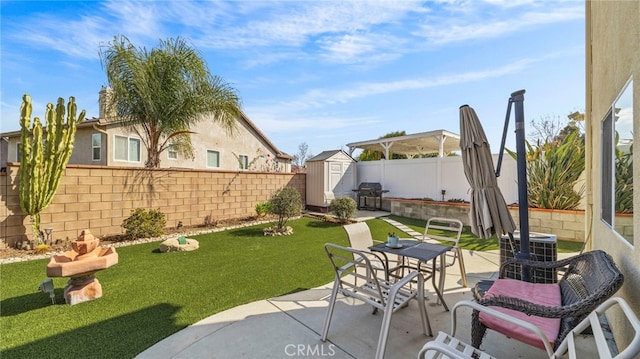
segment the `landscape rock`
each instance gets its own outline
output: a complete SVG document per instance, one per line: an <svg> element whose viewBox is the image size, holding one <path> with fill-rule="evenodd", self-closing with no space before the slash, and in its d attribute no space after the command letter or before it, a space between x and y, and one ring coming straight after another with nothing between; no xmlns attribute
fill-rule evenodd
<svg viewBox="0 0 640 359"><path fill-rule="evenodd" d="M159 247L161 252L166 253L170 252L189 251L195 250L199 248L199 244L197 240L189 238L185 238L186 242L185 244L180 244L179 238L171 238L162 242Z"/></svg>

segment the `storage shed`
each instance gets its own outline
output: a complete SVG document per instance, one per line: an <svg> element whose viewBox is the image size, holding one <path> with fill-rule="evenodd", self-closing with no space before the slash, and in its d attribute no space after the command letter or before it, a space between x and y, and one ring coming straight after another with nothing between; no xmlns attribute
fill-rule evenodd
<svg viewBox="0 0 640 359"><path fill-rule="evenodd" d="M356 161L348 154L342 150L334 150L323 152L306 161L307 172L306 179L306 208L323 212L328 212L328 207L332 199L345 196L354 197L353 189L357 189Z"/></svg>

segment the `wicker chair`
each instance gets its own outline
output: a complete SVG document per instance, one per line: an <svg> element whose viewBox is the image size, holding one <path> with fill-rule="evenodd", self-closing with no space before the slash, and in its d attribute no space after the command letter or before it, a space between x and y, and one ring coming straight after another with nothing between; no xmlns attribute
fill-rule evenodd
<svg viewBox="0 0 640 359"><path fill-rule="evenodd" d="M584 354L584 350L580 353L579 344L576 338L584 334L591 333L595 348L587 347L601 358L629 359L636 358L640 351L640 321L626 301L618 297L612 297L601 304L576 326L568 334L554 352L548 347L547 352L550 359L556 359L567 356L571 359L575 359L580 355ZM457 303L452 310L452 335L440 331L435 340L427 342L418 355L418 359L441 359L445 358L458 359L495 359L494 356L476 349L455 337L456 325L456 314L458 309L464 307L470 307L505 320L514 325L531 331L545 340L544 335L541 330L530 323L504 314L491 308L480 305L475 302L465 300ZM600 319L613 307L617 308L618 315L622 313L633 332L632 340L611 343L612 339L609 324ZM514 358L517 355L509 355Z"/></svg>
<svg viewBox="0 0 640 359"><path fill-rule="evenodd" d="M524 265L532 269L539 268L557 269L563 275L558 282L560 288L561 306L547 306L520 299L502 295L496 296L486 296L478 301L481 305L499 307L510 309L532 316L560 319L560 329L556 338L550 338L556 348L577 324L600 304L609 298L622 286L624 278L611 257L601 250L596 250L558 261L541 262L521 259L512 259L505 261L501 267L500 278L504 277L506 265L515 264L518 270ZM487 328L480 320L479 311L474 310L472 316L472 345L479 349ZM497 327L489 329L499 330Z"/></svg>

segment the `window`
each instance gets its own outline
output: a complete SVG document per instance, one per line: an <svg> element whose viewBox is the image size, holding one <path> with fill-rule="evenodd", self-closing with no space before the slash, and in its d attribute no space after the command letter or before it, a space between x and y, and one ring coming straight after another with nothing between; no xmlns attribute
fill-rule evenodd
<svg viewBox="0 0 640 359"><path fill-rule="evenodd" d="M140 162L140 139L116 135L114 139L114 159L118 161Z"/></svg>
<svg viewBox="0 0 640 359"><path fill-rule="evenodd" d="M623 238L633 244L633 163L632 159L633 145L633 82L631 78L623 89L602 121L602 142L601 161L602 166L601 191L601 219Z"/></svg>
<svg viewBox="0 0 640 359"><path fill-rule="evenodd" d="M168 154L168 159L172 159L176 160L178 157L178 155L176 147L173 145L169 145L168 150L167 148Z"/></svg>
<svg viewBox="0 0 640 359"><path fill-rule="evenodd" d="M248 169L248 156L244 155L239 155L238 158L240 169Z"/></svg>
<svg viewBox="0 0 640 359"><path fill-rule="evenodd" d="M16 145L16 162L20 162L21 160L21 144L19 141Z"/></svg>
<svg viewBox="0 0 640 359"><path fill-rule="evenodd" d="M96 134L92 134L92 159L93 161L97 161L101 160L101 141L102 137L101 134L97 133Z"/></svg>
<svg viewBox="0 0 640 359"><path fill-rule="evenodd" d="M211 150L207 150L207 167L216 168L220 167L220 155L218 151Z"/></svg>

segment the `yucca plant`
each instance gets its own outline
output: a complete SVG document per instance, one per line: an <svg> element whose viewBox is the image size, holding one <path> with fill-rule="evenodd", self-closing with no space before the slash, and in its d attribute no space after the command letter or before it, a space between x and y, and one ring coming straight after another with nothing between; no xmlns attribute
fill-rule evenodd
<svg viewBox="0 0 640 359"><path fill-rule="evenodd" d="M585 148L584 143L578 131L574 131L560 140L541 143L539 140L534 148L527 140L527 159L528 193L529 204L531 207L552 209L574 209L578 207L584 192L584 184L576 191L575 186L585 168ZM516 158L517 153L507 150L512 157Z"/></svg>

